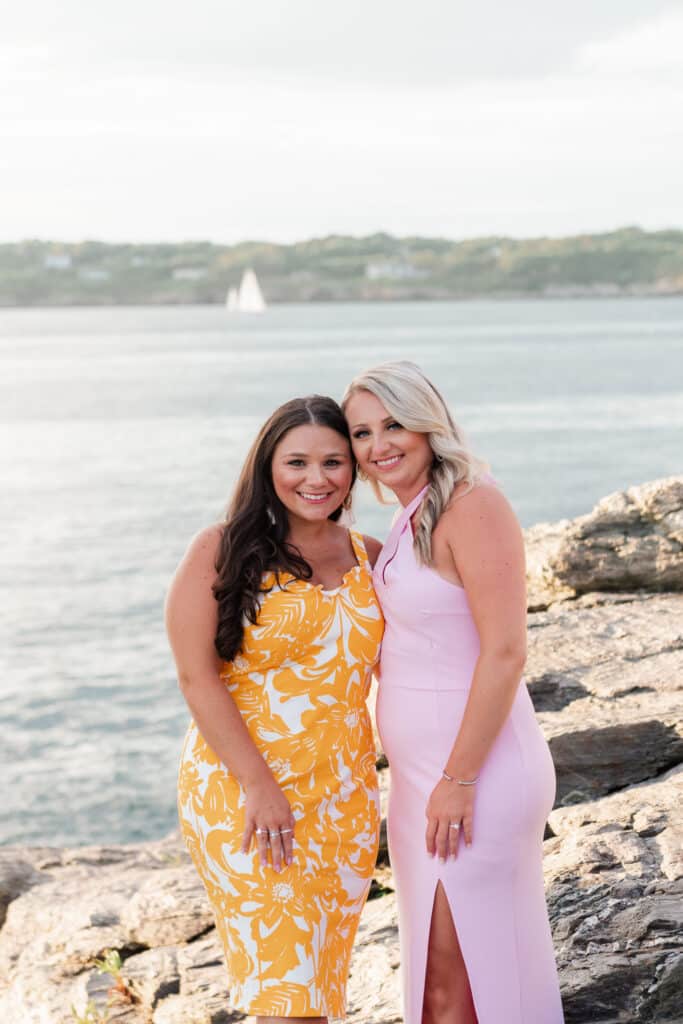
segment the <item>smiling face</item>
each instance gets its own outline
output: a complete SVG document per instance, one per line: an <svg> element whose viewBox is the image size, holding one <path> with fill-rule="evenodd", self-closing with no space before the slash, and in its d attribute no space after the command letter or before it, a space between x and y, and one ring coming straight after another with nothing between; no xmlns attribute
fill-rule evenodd
<svg viewBox="0 0 683 1024"><path fill-rule="evenodd" d="M353 480L353 466L349 444L345 437L332 428L316 424L307 424L290 429L275 447L271 465L272 487L290 516L312 522L325 520L341 505L348 494Z"/></svg>
<svg viewBox="0 0 683 1024"><path fill-rule="evenodd" d="M405 506L429 481L429 471L434 457L427 435L405 429L387 410L381 401L369 391L359 389L346 401L345 412L351 433L353 452L359 467L368 477L388 486Z"/></svg>

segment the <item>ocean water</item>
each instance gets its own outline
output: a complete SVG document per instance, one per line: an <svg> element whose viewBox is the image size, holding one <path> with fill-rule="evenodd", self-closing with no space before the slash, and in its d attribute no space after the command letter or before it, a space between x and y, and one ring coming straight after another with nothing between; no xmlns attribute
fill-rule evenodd
<svg viewBox="0 0 683 1024"><path fill-rule="evenodd" d="M410 358L420 363L446 393L475 450L487 459L524 525L586 513L600 496L635 483L681 471L683 412L683 298L651 299L279 306L258 317L234 316L217 307L0 311L0 761L4 797L0 811L0 843L80 843L142 840L162 835L175 826L175 772L187 718L163 632L162 603L169 578L193 532L220 517L248 445L259 424L280 402L313 391L339 396L354 372L383 359ZM366 486L356 497L357 524L367 533L384 536L392 511L377 506Z"/></svg>

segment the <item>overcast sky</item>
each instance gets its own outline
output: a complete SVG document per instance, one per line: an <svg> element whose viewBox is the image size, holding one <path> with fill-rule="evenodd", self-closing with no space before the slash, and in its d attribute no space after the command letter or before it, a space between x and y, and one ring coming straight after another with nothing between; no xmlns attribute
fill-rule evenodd
<svg viewBox="0 0 683 1024"><path fill-rule="evenodd" d="M250 238L291 241L333 233L369 234L376 231L460 238L486 234L559 235L638 224L649 229L683 225L683 0L516 0L410 0L239 0L118 0L114 5L82 0L25 1L4 9L0 45L0 241L39 238L153 241L203 238L226 243Z"/></svg>

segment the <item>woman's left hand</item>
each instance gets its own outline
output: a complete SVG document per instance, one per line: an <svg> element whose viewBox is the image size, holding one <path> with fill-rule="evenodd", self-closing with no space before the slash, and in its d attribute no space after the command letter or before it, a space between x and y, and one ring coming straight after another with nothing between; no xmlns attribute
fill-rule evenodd
<svg viewBox="0 0 683 1024"><path fill-rule="evenodd" d="M442 778L433 789L427 804L426 813L427 820L426 837L427 850L432 857L436 853L441 861L445 861L449 855L456 856L461 831L466 845L470 846L472 842L473 811L476 786L461 786L455 781L451 782Z"/></svg>

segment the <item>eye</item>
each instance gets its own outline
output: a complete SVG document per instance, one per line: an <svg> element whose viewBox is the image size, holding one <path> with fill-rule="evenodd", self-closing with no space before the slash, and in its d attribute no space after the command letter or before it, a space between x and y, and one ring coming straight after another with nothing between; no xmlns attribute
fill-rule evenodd
<svg viewBox="0 0 683 1024"><path fill-rule="evenodd" d="M331 459L326 460L325 465L333 467L337 467L337 466L341 465L341 460L335 458L331 458Z"/></svg>
<svg viewBox="0 0 683 1024"><path fill-rule="evenodd" d="M358 430L353 433L353 439L361 439L364 437L368 436L369 433L370 432L363 428L359 428Z"/></svg>
<svg viewBox="0 0 683 1024"><path fill-rule="evenodd" d="M288 465L292 466L299 467L304 465L304 460L296 458L294 459L288 460Z"/></svg>
<svg viewBox="0 0 683 1024"><path fill-rule="evenodd" d="M401 424L396 421L393 421L387 425L387 429L390 430L402 430L403 428Z"/></svg>

